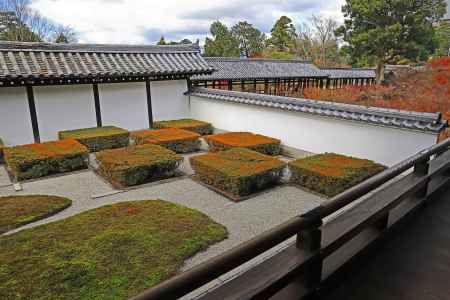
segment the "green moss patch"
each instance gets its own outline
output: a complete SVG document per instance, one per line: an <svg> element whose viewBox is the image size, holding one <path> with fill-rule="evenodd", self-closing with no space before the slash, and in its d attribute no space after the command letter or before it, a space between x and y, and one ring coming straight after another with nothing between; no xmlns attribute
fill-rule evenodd
<svg viewBox="0 0 450 300"><path fill-rule="evenodd" d="M56 222L25 230L9 236L0 237L0 299L127 299L160 282L174 275L186 259L216 242L223 240L227 235L226 229L198 211L160 200L127 202L102 207Z"/></svg>
<svg viewBox="0 0 450 300"><path fill-rule="evenodd" d="M6 162L10 171L17 180L23 180L43 177L49 175L83 169L87 168L87 158L88 152L86 147L73 139L67 139L65 140L17 146L4 149L5 157Z"/></svg>
<svg viewBox="0 0 450 300"><path fill-rule="evenodd" d="M71 205L72 201L66 198L54 196L36 195L29 195L25 196L10 196L0 197L0 233L3 233L19 227L26 224L42 219L61 211Z"/></svg>
<svg viewBox="0 0 450 300"><path fill-rule="evenodd" d="M64 131L58 133L60 139L75 139L79 142L84 145L88 148L90 152L95 152L107 149L111 149L120 148L128 146L129 142L129 132L124 129L112 126L105 126L103 127L98 127Z"/></svg>
<svg viewBox="0 0 450 300"><path fill-rule="evenodd" d="M289 167L292 173L292 181L301 186L329 197L332 197L342 192L384 170L386 167L369 160L360 159L331 153L326 153L297 160L289 163Z"/></svg>
<svg viewBox="0 0 450 300"><path fill-rule="evenodd" d="M126 187L145 183L160 179L164 179L174 176L176 170L181 163L183 158L172 151L158 145L144 144L119 149L107 150L101 151L95 155L99 164L98 172L116 187Z"/></svg>
<svg viewBox="0 0 450 300"><path fill-rule="evenodd" d="M198 179L206 184L211 185L219 189L236 197L243 197L271 186L278 182L281 178L285 163L275 158L265 155L243 148L234 148L229 150L192 157L189 159Z"/></svg>
<svg viewBox="0 0 450 300"><path fill-rule="evenodd" d="M248 132L230 132L226 133L207 136L205 139L210 147L210 150L214 152L232 148L246 148L258 152L269 155L278 155L281 153L280 140L265 136Z"/></svg>
<svg viewBox="0 0 450 300"><path fill-rule="evenodd" d="M209 135L213 133L213 126L209 123L193 119L180 119L178 120L171 120L155 122L154 121L153 128L157 129L170 128L184 129L185 130L192 131L201 135Z"/></svg>

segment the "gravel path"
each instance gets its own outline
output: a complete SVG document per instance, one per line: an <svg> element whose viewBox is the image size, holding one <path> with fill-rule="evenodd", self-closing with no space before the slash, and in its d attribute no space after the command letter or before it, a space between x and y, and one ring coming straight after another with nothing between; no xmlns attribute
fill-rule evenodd
<svg viewBox="0 0 450 300"><path fill-rule="evenodd" d="M15 193L12 186L2 186L0 181L0 196L10 195L41 194L64 196L73 200L72 206L65 210L49 218L29 224L9 232L9 234L28 228L70 217L84 211L96 208L101 206L125 201L155 199L162 199L186 206L203 212L219 223L227 227L229 235L228 239L214 245L186 261L182 270L186 270L235 246L297 215L312 209L322 203L324 199L292 186L285 185L269 190L243 202L235 203L197 183L185 176L162 182L145 185L129 191L117 191L93 172L88 170L80 172L28 182L22 184L23 190ZM186 161L180 170L188 174L193 173L189 165ZM190 299L201 292L200 290L185 299ZM238 270L234 270L234 274L243 270L244 266ZM0 180L3 180L2 174L0 168ZM223 282L223 278L216 283Z"/></svg>

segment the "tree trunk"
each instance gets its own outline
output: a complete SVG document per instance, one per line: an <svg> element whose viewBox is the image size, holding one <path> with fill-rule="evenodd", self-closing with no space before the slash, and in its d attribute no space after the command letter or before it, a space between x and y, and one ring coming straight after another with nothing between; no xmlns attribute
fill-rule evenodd
<svg viewBox="0 0 450 300"><path fill-rule="evenodd" d="M376 80L377 84L381 84L384 82L385 78L385 65L384 61L380 59L377 64L376 75Z"/></svg>

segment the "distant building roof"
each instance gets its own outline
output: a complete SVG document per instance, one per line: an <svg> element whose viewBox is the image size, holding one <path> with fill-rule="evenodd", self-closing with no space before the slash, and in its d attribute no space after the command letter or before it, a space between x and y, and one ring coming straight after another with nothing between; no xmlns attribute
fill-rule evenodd
<svg viewBox="0 0 450 300"><path fill-rule="evenodd" d="M130 76L156 76L208 74L214 71L201 56L198 45L153 46L74 44L27 43L21 42L0 42L0 82L50 79L119 77Z"/></svg>
<svg viewBox="0 0 450 300"><path fill-rule="evenodd" d="M254 79L264 79L279 78L283 79L309 77L327 77L326 72L322 71L311 62L298 60L285 60L263 59L235 58L209 57L204 58L216 71L210 75L195 76L191 78L194 80L224 80L233 79L237 80Z"/></svg>
<svg viewBox="0 0 450 300"><path fill-rule="evenodd" d="M443 120L440 113L430 113L412 112L381 108L329 102L306 99L302 99L250 93L220 90L195 87L190 93L191 95L219 101L230 102L276 108L289 111L293 111L352 121L397 128L438 133L443 129L448 126L447 121Z"/></svg>
<svg viewBox="0 0 450 300"><path fill-rule="evenodd" d="M331 79L344 78L358 78L362 79L369 78L376 78L376 71L375 69L357 68L322 68L321 70L326 72Z"/></svg>

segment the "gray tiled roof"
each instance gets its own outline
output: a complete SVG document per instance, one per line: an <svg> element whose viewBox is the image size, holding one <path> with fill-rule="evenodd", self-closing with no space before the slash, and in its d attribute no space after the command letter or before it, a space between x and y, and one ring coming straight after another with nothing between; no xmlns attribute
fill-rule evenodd
<svg viewBox="0 0 450 300"><path fill-rule="evenodd" d="M282 78L282 79L308 77L327 77L327 73L321 70L312 63L307 61L293 60L256 59L240 58L205 57L205 59L216 71L210 75L195 76L191 79L197 80L246 79L259 79Z"/></svg>
<svg viewBox="0 0 450 300"><path fill-rule="evenodd" d="M154 46L108 45L74 44L24 43L20 42L0 42L0 81L20 79L69 78L137 76L210 74L213 70L201 56L198 45Z"/></svg>
<svg viewBox="0 0 450 300"><path fill-rule="evenodd" d="M391 127L414 130L438 133L448 125L447 121L443 120L440 113L430 113L412 112L389 109L370 107L305 99L293 98L231 91L219 90L196 87L191 91L191 95L214 100L221 101L276 108L285 110L311 114L340 119Z"/></svg>
<svg viewBox="0 0 450 300"><path fill-rule="evenodd" d="M321 70L325 71L329 77L329 78L333 79L344 78L361 78L359 79L366 78L376 78L376 71L375 69L353 68L322 68Z"/></svg>

